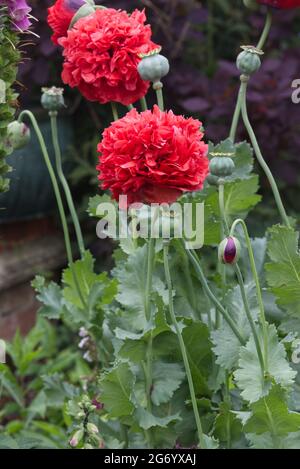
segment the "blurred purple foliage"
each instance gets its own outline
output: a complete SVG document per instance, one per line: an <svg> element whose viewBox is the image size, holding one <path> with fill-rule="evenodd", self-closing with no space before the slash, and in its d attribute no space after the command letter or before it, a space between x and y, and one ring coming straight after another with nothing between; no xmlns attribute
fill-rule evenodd
<svg viewBox="0 0 300 469"><path fill-rule="evenodd" d="M146 7L149 20L153 26L155 40L163 45L165 55L169 57L172 69L165 82L165 89L168 106L186 114L193 114L200 118L206 127L207 137L215 142L227 137L230 127L239 82L235 59L241 44L256 43L263 27L264 18L261 13L250 14L243 6L242 0L225 0L221 2L210 0L203 2L195 0L127 0L119 1L111 0L97 3L130 10L136 7ZM287 184L295 185L299 182L300 118L300 105L293 104L291 100L292 91L291 86L293 80L300 77L300 11L276 12L271 37L266 48L266 55L262 68L251 81L249 89L249 112L266 159L271 161L273 168ZM34 30L40 37L36 44L28 53L32 60L25 60L20 72L20 80L28 90L24 97L27 101L35 86L60 83L61 58L58 49L53 46L50 40L50 31L45 22L47 7L52 4L53 0L29 0L33 13L39 20ZM240 127L239 138L246 138L245 134Z"/></svg>

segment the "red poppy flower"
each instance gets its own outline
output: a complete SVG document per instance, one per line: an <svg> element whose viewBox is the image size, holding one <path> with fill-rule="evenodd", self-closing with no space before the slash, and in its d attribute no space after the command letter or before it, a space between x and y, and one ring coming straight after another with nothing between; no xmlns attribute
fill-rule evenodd
<svg viewBox="0 0 300 469"><path fill-rule="evenodd" d="M113 102L119 102L125 105L131 104L144 96L147 92L150 84L142 80L138 73L137 67L140 61L139 54L147 53L159 47L151 41L152 32L150 25L145 25L146 17L144 11L135 10L130 16L126 11L111 9L101 9L92 14L79 20L68 33L67 37L59 41L64 48L63 54L65 58L62 76L63 82L73 87L78 87L80 91L88 100L102 103Z"/></svg>
<svg viewBox="0 0 300 469"><path fill-rule="evenodd" d="M69 26L74 15L79 8L84 4L85 0L57 0L53 6L48 9L48 23L54 33L51 38L54 44L58 44L59 39L66 36Z"/></svg>
<svg viewBox="0 0 300 469"><path fill-rule="evenodd" d="M267 5L273 7L283 9L288 9L293 8L300 7L300 0L257 0L258 3Z"/></svg>
<svg viewBox="0 0 300 469"><path fill-rule="evenodd" d="M98 177L102 184L102 188L110 190L117 201L121 195L127 195L128 206L134 203L173 203L183 192L201 190L209 171L208 146L204 143L201 129L202 123L192 118L187 119L182 116L177 116L172 112L162 112L156 105L153 110L139 113L134 109L123 118L113 123L103 134L103 141L98 145L99 157L99 164L97 168L100 173Z"/></svg>

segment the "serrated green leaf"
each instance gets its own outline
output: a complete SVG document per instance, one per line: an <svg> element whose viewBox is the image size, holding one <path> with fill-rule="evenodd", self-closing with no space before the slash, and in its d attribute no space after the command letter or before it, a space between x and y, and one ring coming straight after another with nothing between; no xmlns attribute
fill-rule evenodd
<svg viewBox="0 0 300 469"><path fill-rule="evenodd" d="M264 397L257 402L251 405L252 414L244 428L245 433L253 433L260 435L270 432L272 436L273 442L278 437L284 436L290 433L300 431L300 414L295 412L290 412L287 406L285 392L278 386L274 386L269 392L268 396Z"/></svg>
<svg viewBox="0 0 300 469"><path fill-rule="evenodd" d="M153 382L152 386L151 399L154 405L159 406L160 404L167 403L172 397L174 393L179 387L185 378L185 372L180 364L172 363L165 363L161 361L154 362L153 371Z"/></svg>
<svg viewBox="0 0 300 469"><path fill-rule="evenodd" d="M238 370L234 374L236 382L241 391L242 398L251 403L255 402L267 395L270 391L274 382L281 385L283 387L288 388L293 384L296 372L292 370L287 361L286 352L283 344L279 342L277 332L274 325L268 325L267 329L268 337L268 362L267 375L263 378L253 336L251 336L246 346L242 347L240 357ZM259 338L263 349L263 340L262 333L259 329Z"/></svg>
<svg viewBox="0 0 300 469"><path fill-rule="evenodd" d="M212 339L214 346L214 352L217 358L216 362L223 368L230 371L237 365L239 359L241 347L241 343L232 331L228 324L224 321L219 329L212 332ZM240 287L236 286L232 290L228 292L225 298L225 304L231 316L234 320L238 328L243 331L244 337L248 339L251 331L249 323L245 313L244 303L242 297ZM258 307L256 293L255 284L252 282L245 285L246 293L254 321L256 320Z"/></svg>
<svg viewBox="0 0 300 469"><path fill-rule="evenodd" d="M60 287L55 282L50 282L47 286L43 277L37 276L32 283L32 285L38 293L37 298L43 305L39 310L39 314L50 319L57 319L61 318L61 315L64 308L62 301L62 293Z"/></svg>
<svg viewBox="0 0 300 469"><path fill-rule="evenodd" d="M7 365L1 364L0 365L0 386L3 386L4 388L7 392L17 403L22 409L24 405L24 398L22 389L17 381L16 377L14 375Z"/></svg>
<svg viewBox="0 0 300 469"><path fill-rule="evenodd" d="M128 364L129 363L117 363L113 369L107 373L103 375L100 381L101 395L101 400L103 403L111 418L116 418L124 416L128 416L132 414L134 410L134 407L131 396L135 378Z"/></svg>
<svg viewBox="0 0 300 469"><path fill-rule="evenodd" d="M233 446L241 439L242 435L242 425L240 421L235 414L231 410L229 404L225 403L221 403L220 408L220 412L216 418L214 429L214 436L229 449Z"/></svg>
<svg viewBox="0 0 300 469"><path fill-rule="evenodd" d="M299 239L299 234L291 228L278 225L273 227L269 230L268 253L271 262L267 263L265 267L266 271L266 278L271 291L276 297L278 305L286 310L293 316L300 316L300 256L298 247Z"/></svg>
<svg viewBox="0 0 300 469"><path fill-rule="evenodd" d="M150 428L159 427L166 428L169 424L177 421L181 419L179 413L174 415L172 415L165 417L158 417L149 412L140 406L135 412L135 417L137 420L141 428L145 430L149 430Z"/></svg>

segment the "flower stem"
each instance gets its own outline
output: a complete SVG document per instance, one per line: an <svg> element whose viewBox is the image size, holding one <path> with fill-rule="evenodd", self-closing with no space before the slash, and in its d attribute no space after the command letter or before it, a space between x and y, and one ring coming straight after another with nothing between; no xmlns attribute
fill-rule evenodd
<svg viewBox="0 0 300 469"><path fill-rule="evenodd" d="M119 116L118 112L117 105L115 102L111 102L111 107L114 121L115 121L119 120Z"/></svg>
<svg viewBox="0 0 300 469"><path fill-rule="evenodd" d="M248 115L246 97L247 91L248 77L241 75L241 96L242 102L241 104L243 121L249 135L252 145L258 161L264 172L271 186L277 207L283 222L287 227L290 227L290 223L283 204L276 182L271 171L269 167L264 159L261 151L254 131L251 125Z"/></svg>
<svg viewBox="0 0 300 469"><path fill-rule="evenodd" d="M234 267L237 277L244 305L247 318L250 325L254 340L261 368L263 379L265 374L265 368L264 359L259 338L256 326L252 315L247 296L245 288L244 283L243 277L239 266L235 265Z"/></svg>
<svg viewBox="0 0 300 469"><path fill-rule="evenodd" d="M84 256L85 248L81 229L69 186L64 174L62 164L62 159L58 136L57 125L57 112L50 112L49 115L50 115L52 136L52 140L55 153L56 163L56 170L63 188L75 230L78 246L82 257Z"/></svg>
<svg viewBox="0 0 300 469"><path fill-rule="evenodd" d="M237 129L240 118L241 110L242 97L242 93L241 86L239 91L236 105L233 117L233 119L230 131L229 138L234 142L236 137ZM272 24L272 13L269 9L267 14L264 28L258 43L256 47L262 50L265 44L269 34Z"/></svg>
<svg viewBox="0 0 300 469"><path fill-rule="evenodd" d="M251 269L253 277L255 282L260 313L260 321L263 329L264 345L264 365L266 370L268 367L268 340L267 325L264 306L259 278L256 267L254 255L250 238L246 224L243 219L237 219L233 224L230 231L230 236L234 236L235 230L238 225L241 225L243 229L246 241L247 248L249 256Z"/></svg>
<svg viewBox="0 0 300 469"><path fill-rule="evenodd" d="M163 94L162 87L158 87L160 88L156 89L157 101L159 107L161 111L164 111L164 99Z"/></svg>
<svg viewBox="0 0 300 469"><path fill-rule="evenodd" d="M148 106L147 101L145 96L140 99L140 103L142 111L146 111L148 110Z"/></svg>
<svg viewBox="0 0 300 469"><path fill-rule="evenodd" d="M271 29L272 23L272 13L271 9L268 9L264 28L256 48L262 50L264 47L269 35Z"/></svg>
<svg viewBox="0 0 300 469"><path fill-rule="evenodd" d="M203 289L207 296L212 302L216 307L217 309L222 315L242 345L246 345L246 341L231 317L219 301L211 290L209 286L201 266L197 256L194 251L190 250L186 250L188 257L189 257L194 268L202 285Z"/></svg>
<svg viewBox="0 0 300 469"><path fill-rule="evenodd" d="M151 302L150 300L152 288L152 281L153 273L155 262L155 238L150 238L148 242L147 265L147 274L146 281L144 302L144 306L146 321L149 323L152 319ZM147 346L146 357L146 365L144 369L146 382L147 409L151 414L152 410L152 404L151 397L153 377L152 375L153 355L153 342L152 331L148 340ZM152 446L152 435L150 430L146 431L147 437L148 445Z"/></svg>
<svg viewBox="0 0 300 469"><path fill-rule="evenodd" d="M169 265L169 240L164 240L164 266L169 295L169 309L172 322L177 334L178 340L182 355L188 382L192 403L195 418L199 440L200 448L203 449L207 449L207 447L200 418L195 392L193 380L190 367L186 349L179 325L178 325L175 314L173 300L173 291Z"/></svg>
<svg viewBox="0 0 300 469"><path fill-rule="evenodd" d="M38 139L45 163L47 167L52 184L56 199L61 220L63 231L67 256L69 265L71 270L76 290L84 308L87 306L82 295L74 266L73 257L70 238L68 228L66 217L61 196L58 184L49 156L45 142L42 134L35 117L30 111L22 111L19 116L19 122L23 122L23 118L27 116L30 120L32 124Z"/></svg>
<svg viewBox="0 0 300 469"><path fill-rule="evenodd" d="M255 323L252 315L247 296L241 271L237 263L234 267L240 288L241 293L246 315L251 328L255 343L259 360L261 365L262 375L264 377L265 368L264 367L264 360L262 351ZM226 236L230 236L230 231L225 211L224 184L220 183L219 186L219 206L221 217L221 223L226 234Z"/></svg>

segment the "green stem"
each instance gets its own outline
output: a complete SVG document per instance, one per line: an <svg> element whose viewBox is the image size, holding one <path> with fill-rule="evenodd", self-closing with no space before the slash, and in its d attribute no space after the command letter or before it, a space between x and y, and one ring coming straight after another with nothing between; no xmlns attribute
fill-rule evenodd
<svg viewBox="0 0 300 469"><path fill-rule="evenodd" d="M271 9L268 9L264 28L256 48L262 50L264 47L269 35L272 24L272 13Z"/></svg>
<svg viewBox="0 0 300 469"><path fill-rule="evenodd" d="M121 437L124 443L124 449L128 449L129 444L128 437L128 433L127 426L123 424L120 424L120 429Z"/></svg>
<svg viewBox="0 0 300 469"><path fill-rule="evenodd" d="M227 288L227 282L226 267L225 265L220 263L221 274L222 278L222 299L224 303L225 299ZM220 211L222 214L222 209L225 205L224 204L224 196L225 198L224 189L224 184L219 184L219 201ZM224 232L226 231L227 227L228 226L223 226L222 220L221 219L220 232L221 236L221 240L223 240L225 236ZM216 328L219 329L221 320L219 311L218 313L217 311L216 322Z"/></svg>
<svg viewBox="0 0 300 469"><path fill-rule="evenodd" d="M284 207L276 182L270 169L264 159L257 140L254 131L252 127L248 116L246 96L248 79L243 74L241 78L242 82L241 86L242 106L242 117L254 150L256 156L258 161L264 172L271 186L276 203L281 217L283 222L287 227L291 226Z"/></svg>
<svg viewBox="0 0 300 469"><path fill-rule="evenodd" d="M43 156L45 163L47 167L52 184L56 199L61 220L63 231L68 262L71 270L75 286L83 307L86 307L86 304L82 295L75 270L74 265L70 239L66 217L61 196L57 180L51 163L45 142L35 117L30 111L22 111L19 116L19 122L23 122L23 118L27 116L30 120L37 136Z"/></svg>
<svg viewBox="0 0 300 469"><path fill-rule="evenodd" d="M115 102L111 102L111 107L114 121L115 121L119 120L119 116L118 112L117 105Z"/></svg>
<svg viewBox="0 0 300 469"><path fill-rule="evenodd" d="M241 271L238 265L235 265L234 267L237 277L244 305L247 318L250 325L254 340L261 368L262 374L263 379L265 375L265 370L264 359L262 350L257 330L251 311L248 300Z"/></svg>
<svg viewBox="0 0 300 469"><path fill-rule="evenodd" d="M155 238L150 238L148 242L147 267L147 273L145 290L144 305L145 315L147 322L150 322L152 318L151 303L152 280L155 262ZM152 369L153 361L153 342L152 331L147 343L146 360L145 373L146 385L147 407L148 412L152 413L152 405L151 396L153 377ZM147 432L147 439L148 443L152 448L152 434L149 429Z"/></svg>
<svg viewBox="0 0 300 469"><path fill-rule="evenodd" d="M251 269L253 277L255 282L259 307L260 315L260 321L263 329L264 345L264 359L265 369L268 369L268 338L267 325L263 300L261 288L259 278L256 267L254 255L250 238L246 224L243 219L237 219L233 224L230 231L230 236L234 236L235 231L237 226L241 225L243 229L246 241L247 248L249 256Z"/></svg>
<svg viewBox="0 0 300 469"><path fill-rule="evenodd" d="M148 106L147 101L145 96L140 99L140 103L142 111L146 111L148 110Z"/></svg>
<svg viewBox="0 0 300 469"><path fill-rule="evenodd" d="M133 104L131 104L127 106L129 112L130 111L134 109L134 108Z"/></svg>
<svg viewBox="0 0 300 469"><path fill-rule="evenodd" d="M84 256L85 248L82 234L81 229L78 218L75 208L71 192L67 181L64 174L62 164L62 159L58 136L57 125L57 112L50 112L51 126L53 147L55 152L56 164L57 173L65 193L66 198L68 206L71 216L75 230L78 246L82 257Z"/></svg>
<svg viewBox="0 0 300 469"><path fill-rule="evenodd" d="M237 129L240 118L241 111L242 97L242 90L240 86L237 100L230 131L229 138L234 142L236 137ZM271 28L272 22L272 13L269 9L267 14L264 28L258 43L257 45L257 49L261 49L262 50L265 44L269 34Z"/></svg>
<svg viewBox="0 0 300 469"><path fill-rule="evenodd" d="M207 449L207 447L199 413L191 371L188 358L186 349L179 325L178 325L175 314L173 300L173 291L169 265L169 241L164 241L164 263L165 275L167 283L169 294L169 309L172 322L177 334L178 340L182 355L186 373L188 381L191 398L197 429L199 439L200 449Z"/></svg>
<svg viewBox="0 0 300 469"><path fill-rule="evenodd" d="M237 263L234 267L235 271L238 281L247 318L250 325L251 329L253 335L262 372L262 376L264 377L265 368L264 367L264 360L259 338L254 320L252 316L245 288L244 283L243 277L240 269ZM226 236L230 236L230 231L226 216L225 209L224 184L219 184L219 206L221 217L221 223L226 234Z"/></svg>
<svg viewBox="0 0 300 469"><path fill-rule="evenodd" d="M162 87L158 87L160 88L156 89L157 101L159 107L161 111L164 111L164 99L163 94Z"/></svg>
<svg viewBox="0 0 300 469"><path fill-rule="evenodd" d="M246 345L246 341L231 317L219 301L215 296L211 290L204 274L197 256L193 251L187 249L187 253L202 285L204 291L209 299L210 299L217 309L222 315L232 330L235 335L238 339L242 345Z"/></svg>

